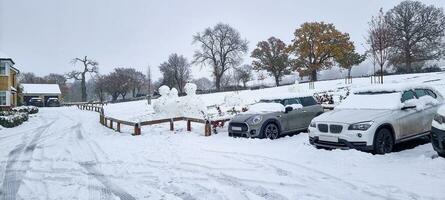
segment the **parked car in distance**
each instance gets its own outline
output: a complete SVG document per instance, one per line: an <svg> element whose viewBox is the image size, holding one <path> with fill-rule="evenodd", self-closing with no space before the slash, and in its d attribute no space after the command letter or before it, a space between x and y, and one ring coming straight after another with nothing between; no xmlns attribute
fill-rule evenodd
<svg viewBox="0 0 445 200"><path fill-rule="evenodd" d="M445 158L445 106L441 106L436 113L432 122L431 135L431 142L435 151L439 154L438 155Z"/></svg>
<svg viewBox="0 0 445 200"><path fill-rule="evenodd" d="M354 149L367 151L371 151L377 154L383 154L391 152L395 144L419 137L425 136L429 134L431 129L431 122L439 106L443 101L443 97L431 87L420 85L385 84L356 90L332 111L323 114L313 119L309 129L309 140L311 144L317 147L329 148Z"/></svg>
<svg viewBox="0 0 445 200"><path fill-rule="evenodd" d="M28 103L28 105L36 106L38 107L42 107L44 106L42 98L41 98L34 97L30 99Z"/></svg>
<svg viewBox="0 0 445 200"><path fill-rule="evenodd" d="M229 123L228 131L230 136L234 136L258 138L263 138L276 139L281 135L290 134L301 131L307 130L308 127L312 119L323 112L322 106L317 103L313 96L309 95L299 95L298 94L285 96L262 99L259 103L251 105L247 112L234 116Z"/></svg>
<svg viewBox="0 0 445 200"><path fill-rule="evenodd" d="M48 98L48 99L45 105L48 107L60 107L60 103L58 98Z"/></svg>

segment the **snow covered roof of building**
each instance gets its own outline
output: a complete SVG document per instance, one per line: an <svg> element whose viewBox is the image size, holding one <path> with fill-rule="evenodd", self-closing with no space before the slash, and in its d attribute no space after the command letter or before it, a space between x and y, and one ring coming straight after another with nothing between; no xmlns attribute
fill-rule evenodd
<svg viewBox="0 0 445 200"><path fill-rule="evenodd" d="M13 63L15 64L11 57L2 52L0 52L0 61L1 59L5 60L9 60Z"/></svg>
<svg viewBox="0 0 445 200"><path fill-rule="evenodd" d="M61 91L58 84L21 84L23 87L23 93L26 94L61 94Z"/></svg>
<svg viewBox="0 0 445 200"><path fill-rule="evenodd" d="M373 93L384 92L399 92L417 88L430 89L434 91L437 91L433 87L423 84L412 84L406 83L402 84L398 83L393 83L389 84L375 85L353 89L353 93L364 93L369 92Z"/></svg>

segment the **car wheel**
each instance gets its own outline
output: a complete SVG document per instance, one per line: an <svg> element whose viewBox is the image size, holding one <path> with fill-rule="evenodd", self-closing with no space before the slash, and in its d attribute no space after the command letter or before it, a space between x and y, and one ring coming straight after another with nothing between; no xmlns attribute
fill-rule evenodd
<svg viewBox="0 0 445 200"><path fill-rule="evenodd" d="M384 128L382 129L380 129L376 134L374 141L374 153L377 154L383 154L392 152L393 147L394 143L394 140L391 133L388 129Z"/></svg>
<svg viewBox="0 0 445 200"><path fill-rule="evenodd" d="M279 132L279 130L278 126L274 123L269 123L264 127L263 132L263 133L265 137L273 140L274 139L278 138L280 130Z"/></svg>

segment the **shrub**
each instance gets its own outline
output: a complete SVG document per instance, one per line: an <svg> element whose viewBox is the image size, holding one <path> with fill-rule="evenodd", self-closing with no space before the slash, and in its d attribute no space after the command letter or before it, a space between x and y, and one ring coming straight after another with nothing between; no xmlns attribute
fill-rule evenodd
<svg viewBox="0 0 445 200"><path fill-rule="evenodd" d="M18 112L24 112L30 114L34 114L38 113L39 110L38 107L32 106L19 106L21 107L16 107L12 109L13 111Z"/></svg>
<svg viewBox="0 0 445 200"><path fill-rule="evenodd" d="M6 112L0 112L0 125L7 128L15 127L19 125L28 120L28 113L26 112L14 112L8 111L10 112L4 111Z"/></svg>

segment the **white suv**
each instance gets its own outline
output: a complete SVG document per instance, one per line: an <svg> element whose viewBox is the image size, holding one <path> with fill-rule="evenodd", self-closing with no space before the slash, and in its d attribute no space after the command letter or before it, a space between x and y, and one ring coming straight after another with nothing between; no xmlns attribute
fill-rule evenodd
<svg viewBox="0 0 445 200"><path fill-rule="evenodd" d="M383 154L391 152L394 144L398 143L422 136L428 135L431 129L431 123L435 113L440 104L442 104L443 98L437 91L430 87L422 85L410 85L386 84L365 88L357 89L331 112L327 112L313 119L309 128L309 142L317 147L349 149L352 148L367 151L372 151L377 154Z"/></svg>

